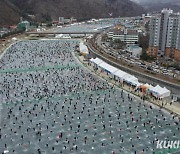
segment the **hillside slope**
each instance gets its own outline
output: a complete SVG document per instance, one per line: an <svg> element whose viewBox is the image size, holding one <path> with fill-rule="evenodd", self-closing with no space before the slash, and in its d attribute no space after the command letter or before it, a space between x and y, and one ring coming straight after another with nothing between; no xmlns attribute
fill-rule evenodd
<svg viewBox="0 0 180 154"><path fill-rule="evenodd" d="M145 12L144 11L143 7L142 7L135 3L130 1L131 0L8 0L19 9L23 15L26 14L33 14L37 17L35 18L39 21L56 20L57 20L59 16L62 16L68 18L72 17L76 18L80 20L88 19L92 18L96 18L109 17L109 13L113 13L113 17L124 16L133 16L140 15Z"/></svg>
<svg viewBox="0 0 180 154"><path fill-rule="evenodd" d="M148 12L151 11L149 12L154 11L159 11L163 9L164 8L170 8L176 12L180 11L180 0L130 0L134 2L135 2L140 5L144 7Z"/></svg>
<svg viewBox="0 0 180 154"><path fill-rule="evenodd" d="M11 3L7 2L9 1L4 0L0 0L0 26L7 26L15 24L17 24L20 18L20 12L17 7L16 7Z"/></svg>
<svg viewBox="0 0 180 154"><path fill-rule="evenodd" d="M171 3L173 2L161 3L160 3L153 5L155 4L150 4L146 5L146 3L143 7L149 12L156 11L159 11L163 9L164 8L169 8L173 10L175 12L179 12L180 10L180 1L176 1L176 2Z"/></svg>

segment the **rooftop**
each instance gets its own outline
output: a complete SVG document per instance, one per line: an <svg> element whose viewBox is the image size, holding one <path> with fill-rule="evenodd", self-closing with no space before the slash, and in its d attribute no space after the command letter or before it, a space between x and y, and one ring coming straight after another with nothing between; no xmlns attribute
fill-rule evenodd
<svg viewBox="0 0 180 154"><path fill-rule="evenodd" d="M120 29L114 29L110 31L115 33L113 34L120 35L124 35L125 33L126 32ZM135 30L127 30L127 34L125 35L138 35L138 32Z"/></svg>

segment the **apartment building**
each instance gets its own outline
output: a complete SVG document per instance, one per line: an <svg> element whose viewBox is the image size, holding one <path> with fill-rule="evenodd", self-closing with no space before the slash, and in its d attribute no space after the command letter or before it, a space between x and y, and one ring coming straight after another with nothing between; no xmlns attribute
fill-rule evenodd
<svg viewBox="0 0 180 154"><path fill-rule="evenodd" d="M169 9L163 9L161 13L162 14L158 14L151 17L150 22L150 33L149 48L147 53L152 56L156 56L155 57L159 54L159 55L171 57L177 60L180 60L180 17L180 13L173 13L173 10Z"/></svg>

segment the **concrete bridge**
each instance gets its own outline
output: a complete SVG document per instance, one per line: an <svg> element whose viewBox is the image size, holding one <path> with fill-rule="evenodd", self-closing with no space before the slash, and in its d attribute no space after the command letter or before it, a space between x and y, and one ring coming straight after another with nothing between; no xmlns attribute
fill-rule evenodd
<svg viewBox="0 0 180 154"><path fill-rule="evenodd" d="M26 32L26 35L35 35L40 37L51 36L55 37L56 35L61 34L68 34L68 35L73 37L73 35L80 35L78 34L85 36L86 36L90 34L101 33L101 31L91 32L77 32L73 31L75 32Z"/></svg>

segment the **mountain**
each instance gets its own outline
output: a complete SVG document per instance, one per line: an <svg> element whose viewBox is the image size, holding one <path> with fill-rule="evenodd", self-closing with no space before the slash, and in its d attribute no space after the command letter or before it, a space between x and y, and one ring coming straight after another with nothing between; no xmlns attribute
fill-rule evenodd
<svg viewBox="0 0 180 154"><path fill-rule="evenodd" d="M19 20L21 15L19 14L21 14L18 8L14 5L8 1L4 0L0 0L0 26L7 26L15 24L17 24Z"/></svg>
<svg viewBox="0 0 180 154"><path fill-rule="evenodd" d="M144 7L146 10L146 11L150 12L155 11L159 11L163 9L164 8L171 8L171 9L175 11L173 12L179 12L180 10L180 0L130 0L134 2L135 2L140 5Z"/></svg>
<svg viewBox="0 0 180 154"><path fill-rule="evenodd" d="M17 10L21 10L21 14L22 16L26 16L28 14L35 15L37 21L41 21L56 20L61 16L68 18L73 17L78 19L81 20L93 18L96 18L109 17L109 13L113 13L113 17L124 16L133 16L140 15L145 12L143 8L137 4L129 0L0 0L0 2L8 2L15 6ZM5 5L4 3L1 4ZM16 14L18 14L17 11ZM8 19L11 20L13 19Z"/></svg>
<svg viewBox="0 0 180 154"><path fill-rule="evenodd" d="M153 5L155 4L144 5L144 8L149 12L155 11L159 11L163 9L164 8L169 8L173 10L175 12L179 12L180 10L180 0L178 3L178 1L173 3L172 2L164 3L160 3Z"/></svg>
<svg viewBox="0 0 180 154"><path fill-rule="evenodd" d="M178 0L150 0L152 1L148 0L130 0L132 1L143 4L144 2L144 4L147 3L166 3L176 1Z"/></svg>
<svg viewBox="0 0 180 154"><path fill-rule="evenodd" d="M171 3L179 1L180 0L131 0L131 1L141 4L150 4L155 3L153 4L162 3L170 3L171 1Z"/></svg>

